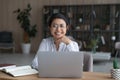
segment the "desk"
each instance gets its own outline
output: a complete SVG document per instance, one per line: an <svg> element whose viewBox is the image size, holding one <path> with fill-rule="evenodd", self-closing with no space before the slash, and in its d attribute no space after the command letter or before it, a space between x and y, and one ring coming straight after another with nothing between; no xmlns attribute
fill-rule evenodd
<svg viewBox="0 0 120 80"><path fill-rule="evenodd" d="M7 73L0 72L0 80L115 80L111 78L110 75L110 74L103 73L89 72L85 72L83 73L83 77L81 79L77 78L73 79L75 78L39 78L38 75L31 75L19 77L10 77L12 76L5 74Z"/></svg>

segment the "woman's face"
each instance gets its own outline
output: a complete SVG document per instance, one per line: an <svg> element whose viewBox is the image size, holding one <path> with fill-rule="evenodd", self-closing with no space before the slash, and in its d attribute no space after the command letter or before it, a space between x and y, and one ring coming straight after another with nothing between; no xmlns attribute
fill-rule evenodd
<svg viewBox="0 0 120 80"><path fill-rule="evenodd" d="M67 26L65 21L62 19L57 18L53 20L51 25L50 28L51 35L55 38L53 39L59 39L63 37L64 36L65 36L68 26Z"/></svg>

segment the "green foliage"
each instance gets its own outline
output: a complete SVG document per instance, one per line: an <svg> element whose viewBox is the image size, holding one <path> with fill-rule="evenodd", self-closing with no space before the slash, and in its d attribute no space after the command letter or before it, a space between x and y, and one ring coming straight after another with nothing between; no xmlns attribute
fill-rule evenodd
<svg viewBox="0 0 120 80"><path fill-rule="evenodd" d="M99 41L99 36L96 37L98 38L93 38L90 40L90 44L88 44L87 48L91 48L91 49L96 47L98 45Z"/></svg>
<svg viewBox="0 0 120 80"><path fill-rule="evenodd" d="M26 9L21 10L21 9L18 8L18 9L13 12L17 14L17 17L16 17L19 22L20 23L22 28L23 28L24 31L28 33L29 37L35 37L36 33L37 33L36 26L37 25L31 25L30 22L30 15L31 17L30 12L32 9L30 4L28 4Z"/></svg>
<svg viewBox="0 0 120 80"><path fill-rule="evenodd" d="M97 44L97 40L95 39L91 39L90 44L89 46L88 44L88 48L92 48L96 46Z"/></svg>

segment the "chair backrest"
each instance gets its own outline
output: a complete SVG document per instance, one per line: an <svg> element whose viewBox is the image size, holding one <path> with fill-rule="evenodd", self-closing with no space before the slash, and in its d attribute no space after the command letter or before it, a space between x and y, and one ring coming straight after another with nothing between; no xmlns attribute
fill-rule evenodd
<svg viewBox="0 0 120 80"><path fill-rule="evenodd" d="M120 50L120 42L116 42L115 44L115 48L116 50Z"/></svg>
<svg viewBox="0 0 120 80"><path fill-rule="evenodd" d="M12 43L13 41L12 36L12 32L5 31L1 31L3 32L0 32L0 43Z"/></svg>
<svg viewBox="0 0 120 80"><path fill-rule="evenodd" d="M88 53L84 53L84 63L83 61L84 64L83 71L93 72L93 59L92 54Z"/></svg>

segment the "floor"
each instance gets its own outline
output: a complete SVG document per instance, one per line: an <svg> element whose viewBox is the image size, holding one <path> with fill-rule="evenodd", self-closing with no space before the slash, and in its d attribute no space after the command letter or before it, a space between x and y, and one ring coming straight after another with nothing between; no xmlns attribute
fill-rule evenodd
<svg viewBox="0 0 120 80"><path fill-rule="evenodd" d="M31 63L35 55L35 54L26 55L22 55L19 53L13 53L15 54L11 53L0 53L0 64L6 63L10 63L18 65L18 66L23 65L31 65ZM93 70L94 72L98 72L109 73L111 68L112 68L112 59L106 61L105 60L101 61L94 61ZM120 58L119 61L120 63Z"/></svg>

